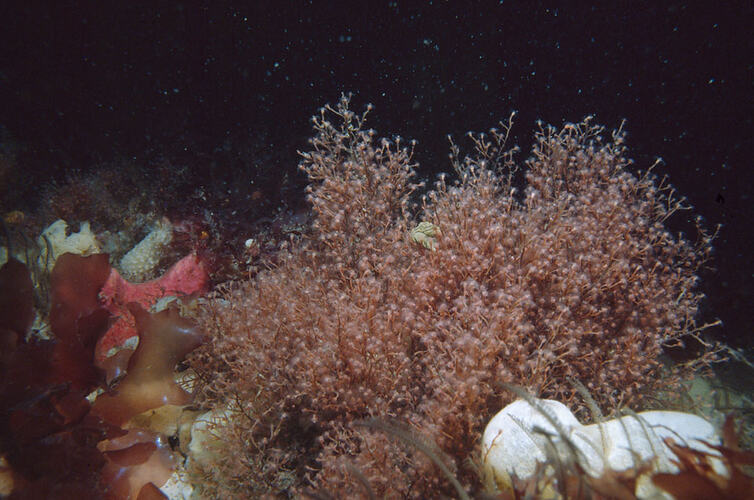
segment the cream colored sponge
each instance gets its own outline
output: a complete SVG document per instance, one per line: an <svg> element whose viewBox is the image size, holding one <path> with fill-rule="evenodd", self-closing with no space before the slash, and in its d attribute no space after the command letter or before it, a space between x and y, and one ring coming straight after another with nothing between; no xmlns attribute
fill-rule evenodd
<svg viewBox="0 0 754 500"><path fill-rule="evenodd" d="M91 230L89 222L82 222L79 231L75 233L68 234L68 225L65 220L59 219L43 230L38 240L41 251L40 250L39 264L41 268L45 268L52 269L58 257L65 253L71 253L86 256L102 252L101 248L96 239L95 235Z"/></svg>
<svg viewBox="0 0 754 500"><path fill-rule="evenodd" d="M167 219L163 219L156 224L148 235L143 239L133 248L129 252L124 255L119 264L119 268L121 275L131 282L141 282L152 278L155 270L158 265L164 251L171 242L173 231L172 226Z"/></svg>

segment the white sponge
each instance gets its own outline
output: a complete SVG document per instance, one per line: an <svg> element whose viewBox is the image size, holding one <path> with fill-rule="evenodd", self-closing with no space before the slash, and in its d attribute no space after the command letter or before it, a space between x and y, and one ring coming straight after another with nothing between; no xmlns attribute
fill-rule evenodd
<svg viewBox="0 0 754 500"><path fill-rule="evenodd" d="M158 265L164 251L171 242L173 231L172 226L166 218L155 225L151 232L132 249L124 255L120 262L119 267L121 274L130 281L135 282L141 282L153 277L154 270Z"/></svg>
<svg viewBox="0 0 754 500"><path fill-rule="evenodd" d="M100 246L96 239L95 235L91 230L89 222L83 222L81 223L79 232L67 235L68 229L68 225L64 220L59 219L43 230L38 240L39 245L41 250L39 260L39 264L41 268L53 269L56 259L65 253L71 253L85 256L98 253L102 251Z"/></svg>

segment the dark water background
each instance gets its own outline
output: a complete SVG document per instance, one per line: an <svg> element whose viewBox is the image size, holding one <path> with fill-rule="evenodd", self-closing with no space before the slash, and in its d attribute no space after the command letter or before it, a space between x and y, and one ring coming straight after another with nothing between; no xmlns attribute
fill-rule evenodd
<svg viewBox="0 0 754 500"><path fill-rule="evenodd" d="M302 198L296 150L306 148L311 116L323 103L334 103L342 92L353 91L356 110L371 101L376 107L369 124L383 134L418 139L415 157L426 179L449 169L446 134L460 138L466 130L485 130L518 109L514 140L528 155L536 119L558 126L595 114L595 121L614 129L626 118L630 153L640 168L647 168L657 156L664 158L661 170L705 219L707 227L723 226L715 245L715 273L705 273L705 319L721 318L725 325L716 334L732 344L751 347L754 284L752 106L754 12L750 1L710 2L437 2L272 2L3 2L0 8L0 113L3 147L18 147L17 168L24 170L3 191L2 210L34 210L40 187L75 170L85 173L119 157L147 168L165 161L190 173L194 187L211 197L232 190L241 201L260 185L268 198L291 205ZM689 229L683 215L675 223L680 231Z"/></svg>

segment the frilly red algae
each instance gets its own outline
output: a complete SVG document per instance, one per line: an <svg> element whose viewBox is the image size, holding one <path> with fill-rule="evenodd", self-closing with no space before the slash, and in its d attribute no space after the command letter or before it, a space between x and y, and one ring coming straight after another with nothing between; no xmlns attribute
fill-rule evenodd
<svg viewBox="0 0 754 500"><path fill-rule="evenodd" d="M108 460L102 472L103 479L109 486L109 496L113 498L140 498L143 488L151 489L147 485L152 484L154 488L164 485L170 477L175 467L175 460L168 444L164 438L158 433L144 430L129 430L126 435L102 443L99 447Z"/></svg>
<svg viewBox="0 0 754 500"><path fill-rule="evenodd" d="M106 256L81 257L67 254L58 259L50 277L51 301L50 323L55 339L51 341L32 339L27 342L23 337L28 329L33 313L33 302L30 273L23 264L10 262L4 266L0 273L7 278L12 274L14 279L0 279L0 297L11 297L20 291L18 297L4 304L22 311L23 320L13 319L12 315L3 317L10 320L8 326L0 324L9 332L15 329L16 339L10 339L6 334L4 341L8 349L3 351L2 378L0 389L4 396L3 402L10 409L15 403L24 408L30 407L25 401L29 397L38 405L61 394L88 392L98 385L101 378L98 372L92 365L92 348L98 337L106 328L109 315L98 303L97 288L101 286L109 271L109 265Z"/></svg>
<svg viewBox="0 0 754 500"><path fill-rule="evenodd" d="M108 254L97 254L85 257L67 253L59 257L51 273L50 280L52 307L50 313L50 322L57 338L64 340L73 340L77 332L76 324L80 318L90 314L103 308L98 296L110 273L111 269Z"/></svg>
<svg viewBox="0 0 754 500"><path fill-rule="evenodd" d="M17 260L11 257L0 269L0 372L4 371L5 365L9 363L19 341L24 337L31 327L34 318L33 301L33 284L27 267Z"/></svg>
<svg viewBox="0 0 754 500"><path fill-rule="evenodd" d="M111 423L120 425L139 413L168 404L179 405L187 404L190 400L190 395L175 382L173 376L175 366L191 351L201 344L202 336L196 324L191 320L181 317L176 309L168 309L152 315L136 304L129 304L129 310L134 315L140 338L139 344L129 361L127 375L113 391L101 395L95 402L94 411Z"/></svg>
<svg viewBox="0 0 754 500"><path fill-rule="evenodd" d="M6 338L6 332L13 332L22 338L29 330L34 320L33 298L33 284L27 266L11 257L0 269L0 338Z"/></svg>
<svg viewBox="0 0 754 500"><path fill-rule="evenodd" d="M110 387L117 383L121 378L125 376L129 361L134 351L133 349L124 348L113 354L103 359L97 358L96 365L105 372L106 385Z"/></svg>
<svg viewBox="0 0 754 500"><path fill-rule="evenodd" d="M58 382L70 382L74 388L89 390L98 385L103 377L94 365L94 348L98 340L109 326L110 314L99 301L98 294L110 273L109 260L107 254L98 254L85 257L67 253L59 257L51 273L50 280L51 308L49 318L50 325L56 339L53 357L55 376Z"/></svg>
<svg viewBox="0 0 754 500"><path fill-rule="evenodd" d="M110 461L112 465L120 467L128 467L140 465L146 462L158 447L152 442L139 442L126 448L103 451L103 453Z"/></svg>
<svg viewBox="0 0 754 500"><path fill-rule="evenodd" d="M136 499L137 500L164 500L168 498L161 490L152 483L148 483L142 487Z"/></svg>
<svg viewBox="0 0 754 500"><path fill-rule="evenodd" d="M6 343L0 373L0 449L7 459L14 481L13 496L27 498L88 498L102 490L99 472L106 460L96 448L98 442L118 435L121 431L89 413L89 404L85 397L88 390L96 385L97 372L92 366L92 346L98 335L103 318L96 300L96 287L101 285L87 280L107 275L107 258L104 270L99 259L88 260L76 257L63 259L52 273L52 316L54 320L56 340L24 339L33 310L29 271L22 264L11 262L0 271L0 293L5 307L18 308L19 316L3 315L5 332L11 332L16 338ZM4 300L18 293L13 302Z"/></svg>
<svg viewBox="0 0 754 500"><path fill-rule="evenodd" d="M118 392L102 395L97 406L101 413L94 412L85 395L102 384L104 377L94 364L95 344L109 326L110 314L100 301L99 293L111 271L107 255L80 256L67 254L59 258L51 275L51 302L50 323L54 340L25 339L33 318L33 285L27 267L15 260L0 268L0 397L0 452L13 479L11 498L165 498L158 488L171 476L175 463L170 448L159 433L140 430L123 431L120 426L135 413L167 403L184 404L191 397L172 381L175 364L200 343L201 337L193 323L171 310L152 316L134 304L128 309L135 317L142 339L129 364L130 372L118 388Z"/></svg>

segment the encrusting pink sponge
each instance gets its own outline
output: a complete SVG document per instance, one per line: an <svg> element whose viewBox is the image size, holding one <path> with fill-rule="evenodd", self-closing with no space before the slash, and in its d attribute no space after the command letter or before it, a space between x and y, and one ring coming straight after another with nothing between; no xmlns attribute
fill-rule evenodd
<svg viewBox="0 0 754 500"><path fill-rule="evenodd" d="M128 307L129 303L135 303L147 310L161 298L173 295L178 296L207 293L210 278L204 263L196 254L190 254L176 263L161 277L144 283L132 284L125 280L114 267L98 295L106 309L115 317L115 321L100 339L95 350L95 361L98 366L104 367L111 349L121 346L129 339L138 335L135 319ZM116 368L115 373L108 373L108 382L121 374Z"/></svg>

